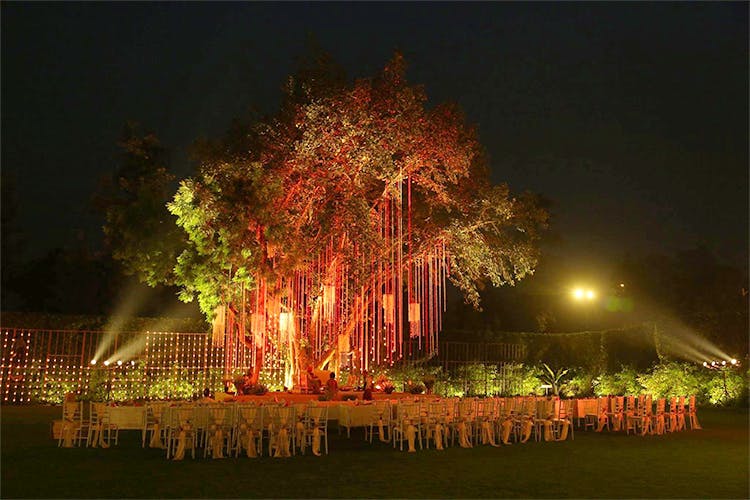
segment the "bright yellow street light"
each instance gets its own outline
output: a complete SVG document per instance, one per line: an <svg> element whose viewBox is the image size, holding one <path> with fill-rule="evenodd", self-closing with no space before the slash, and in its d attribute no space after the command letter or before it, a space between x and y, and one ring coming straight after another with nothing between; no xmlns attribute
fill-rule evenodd
<svg viewBox="0 0 750 500"><path fill-rule="evenodd" d="M579 288L575 288L572 292L572 296L575 300L580 301L593 301L596 297L596 292L591 289Z"/></svg>

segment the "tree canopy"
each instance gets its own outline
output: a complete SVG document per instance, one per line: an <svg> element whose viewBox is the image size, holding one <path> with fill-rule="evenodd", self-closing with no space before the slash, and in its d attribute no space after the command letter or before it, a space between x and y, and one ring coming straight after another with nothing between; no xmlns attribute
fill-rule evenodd
<svg viewBox="0 0 750 500"><path fill-rule="evenodd" d="M319 321L318 313L334 306L339 324L319 347L318 356L352 323L378 324L400 333L398 323L415 320L442 306L439 280L447 278L462 291L467 301L478 308L481 286L511 284L534 271L538 256L537 243L549 217L531 193L513 197L507 185L491 185L488 174L488 161L478 137L457 106L448 103L429 107L424 89L406 82L404 57L397 53L378 76L347 82L327 59L307 67L288 81L279 113L247 123L235 122L223 139L197 144L198 171L194 177L183 180L168 207L186 238L170 272L155 270L151 258L124 244L117 256L128 261L148 280L172 280L182 288L182 300L198 299L202 310L210 318L221 304L250 305L258 315L261 298L249 299L259 286L286 290L279 304L284 309L298 303L299 329ZM299 281L311 297L294 299L290 283ZM391 300L403 311L396 322L380 311L390 308ZM122 214L115 210L108 219L111 227ZM406 314L405 289L410 309ZM354 348L365 348L352 340Z"/></svg>

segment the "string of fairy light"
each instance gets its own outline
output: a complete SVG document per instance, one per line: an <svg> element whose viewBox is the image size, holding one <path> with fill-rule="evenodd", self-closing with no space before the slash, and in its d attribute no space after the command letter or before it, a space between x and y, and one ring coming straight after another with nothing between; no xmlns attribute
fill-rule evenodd
<svg viewBox="0 0 750 500"><path fill-rule="evenodd" d="M213 346L210 335L200 333L148 332L123 332L112 335L104 332L18 329L4 328L2 332L2 357L0 361L0 401L7 404L19 404L37 401L58 402L68 393L85 394L94 388L91 383L98 383L105 393L97 396L130 399L154 397L169 398L179 394L178 388L187 381L197 388L208 387L218 390L224 380L223 369L225 362L224 348ZM268 352L266 378L272 384L281 382L280 365L273 352ZM158 385L160 393L150 396L150 388ZM108 339L106 347L101 345L102 339ZM238 367L238 371L245 370L250 367ZM275 365L278 373L271 370Z"/></svg>

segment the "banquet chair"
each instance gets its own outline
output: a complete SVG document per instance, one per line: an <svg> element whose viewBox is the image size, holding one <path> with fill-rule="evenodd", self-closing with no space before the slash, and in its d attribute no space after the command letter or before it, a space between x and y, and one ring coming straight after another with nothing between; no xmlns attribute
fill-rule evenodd
<svg viewBox="0 0 750 500"><path fill-rule="evenodd" d="M685 405L685 396L680 396L678 400L677 407L677 430L686 430Z"/></svg>
<svg viewBox="0 0 750 500"><path fill-rule="evenodd" d="M380 401L373 401L371 417L368 426L365 427L366 431L366 440L368 435L367 430L369 427L369 440L372 444L374 430L378 430L379 439L383 442L390 442L391 438L392 408L390 400L384 400Z"/></svg>
<svg viewBox="0 0 750 500"><path fill-rule="evenodd" d="M665 413L665 428L667 432L674 432L679 429L677 429L677 397L672 397L669 401L669 411Z"/></svg>
<svg viewBox="0 0 750 500"><path fill-rule="evenodd" d="M567 436L562 436L565 422L567 421L568 425L567 431L570 436L571 440L574 440L574 427L573 423L576 401L573 399L568 399L559 401L559 413L553 421L554 437L555 435L556 440L562 440L567 439Z"/></svg>
<svg viewBox="0 0 750 500"><path fill-rule="evenodd" d="M474 442L478 443L494 445L494 430L496 417L495 414L495 400L492 398L483 398L476 400L474 420L472 425L474 434L473 436Z"/></svg>
<svg viewBox="0 0 750 500"><path fill-rule="evenodd" d="M84 407L82 401L64 401L62 405L62 426L58 442L58 447L67 447L80 446L84 441L88 443L89 420L84 418Z"/></svg>
<svg viewBox="0 0 750 500"><path fill-rule="evenodd" d="M320 440L323 439L325 446L325 454L328 455L328 414L329 406L319 405L312 405L305 408L304 421L304 446L301 446L303 453L306 446L310 446L314 455L320 456Z"/></svg>
<svg viewBox="0 0 750 500"><path fill-rule="evenodd" d="M232 449L237 457L244 449L249 457L256 457L262 455L263 445L263 407L251 403L245 403L236 405L234 416L232 435Z"/></svg>
<svg viewBox="0 0 750 500"><path fill-rule="evenodd" d="M533 417L533 428L536 442L541 441L544 427L549 424L546 424L554 419L554 400L544 398L536 401L535 402ZM550 436L545 435L545 440L551 440Z"/></svg>
<svg viewBox="0 0 750 500"><path fill-rule="evenodd" d="M626 436L631 430L635 433L639 433L644 436L650 429L651 420L645 398L638 398L639 403L637 407L629 411L626 415Z"/></svg>
<svg viewBox="0 0 750 500"><path fill-rule="evenodd" d="M597 414L598 421L597 424L596 431L599 432L603 431L605 425L609 431L610 428L609 411L610 399L607 395L598 399Z"/></svg>
<svg viewBox="0 0 750 500"><path fill-rule="evenodd" d="M586 406L586 411L584 415L584 430L589 429L597 430L600 417L600 410L601 398L597 398L593 403L589 402Z"/></svg>
<svg viewBox="0 0 750 500"><path fill-rule="evenodd" d="M665 412L666 398L659 398L656 402L656 408L655 412L651 416L651 424L652 434L660 435L665 433Z"/></svg>
<svg viewBox="0 0 750 500"><path fill-rule="evenodd" d="M653 402L651 394L646 394L643 398L643 407L644 405L643 418L644 420L641 429L641 434L644 435L647 433L650 434L654 433L652 425L653 419Z"/></svg>
<svg viewBox="0 0 750 500"><path fill-rule="evenodd" d="M148 438L150 448L164 448L164 440L166 437L166 429L163 423L163 413L167 403L161 402L151 402L146 404L144 414L141 433L142 435L142 446L144 449ZM151 437L149 438L149 433Z"/></svg>
<svg viewBox="0 0 750 500"><path fill-rule="evenodd" d="M411 403L399 402L396 408L396 416L391 425L391 435L394 449L398 438L400 445L400 450L403 450L403 445L405 439L410 443L408 452L414 451L414 447L415 440L419 440L420 449L423 449L421 423L421 409L419 403Z"/></svg>
<svg viewBox="0 0 750 500"><path fill-rule="evenodd" d="M435 401L427 403L426 414L423 422L423 426L425 430L426 446L429 449L430 440L432 439L437 449L442 449L448 446L448 406L445 401Z"/></svg>
<svg viewBox="0 0 750 500"><path fill-rule="evenodd" d="M607 414L611 430L615 431L619 431L624 429L626 425L626 414L624 406L625 397L621 396L611 397L609 402L610 408Z"/></svg>
<svg viewBox="0 0 750 500"><path fill-rule="evenodd" d="M696 399L695 395L691 395L689 398L689 403L687 416L689 417L689 422L691 430L698 430L702 429L699 423L697 418Z"/></svg>
<svg viewBox="0 0 750 500"><path fill-rule="evenodd" d="M87 440L87 446L108 448L112 440L117 444L119 439L119 430L117 425L111 423L111 407L103 402L99 402L89 401L89 422Z"/></svg>
<svg viewBox="0 0 750 500"><path fill-rule="evenodd" d="M195 458L195 450L198 442L198 433L195 423L197 420L196 406L188 404L186 405L170 406L165 409L164 416L165 424L167 427L167 459L182 460L186 449L190 449L192 458Z"/></svg>
<svg viewBox="0 0 750 500"><path fill-rule="evenodd" d="M201 407L204 417L205 425L203 435L203 439L204 459L210 452L213 459L225 458L224 451L231 454L231 446L232 442L231 437L234 419L234 405L227 405L220 404L216 405L209 405Z"/></svg>
<svg viewBox="0 0 750 500"><path fill-rule="evenodd" d="M267 432L269 455L273 457L284 457L296 454L295 445L296 447L294 425L296 422L296 410L294 406L269 405L264 407L268 417L266 430ZM264 422L266 419L266 414L264 414Z"/></svg>
<svg viewBox="0 0 750 500"><path fill-rule="evenodd" d="M451 436L451 444L455 443L455 437L458 436L460 447L472 447L472 441L476 412L476 400L473 398L459 398L454 406L454 410L450 424Z"/></svg>
<svg viewBox="0 0 750 500"><path fill-rule="evenodd" d="M512 434L515 441L524 443L527 442L533 432L534 420L536 417L536 408L537 398L533 396L527 397L518 397L514 404L514 410L512 414L512 419L513 423Z"/></svg>

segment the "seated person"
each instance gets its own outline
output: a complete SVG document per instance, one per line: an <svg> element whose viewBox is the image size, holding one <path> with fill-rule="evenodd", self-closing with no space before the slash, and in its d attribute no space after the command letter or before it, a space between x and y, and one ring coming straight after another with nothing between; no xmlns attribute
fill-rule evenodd
<svg viewBox="0 0 750 500"><path fill-rule="evenodd" d="M242 393L247 395L252 393L252 390L254 385L251 378L248 374L244 374L242 378L242 387L243 385Z"/></svg>
<svg viewBox="0 0 750 500"><path fill-rule="evenodd" d="M326 394L328 394L330 400L335 399L338 391L338 384L335 378L335 373L331 371L329 379L326 383Z"/></svg>
<svg viewBox="0 0 750 500"><path fill-rule="evenodd" d="M307 381L307 389L314 393L319 393L322 385L320 378L315 374L311 365L307 369L307 375L306 373Z"/></svg>
<svg viewBox="0 0 750 500"><path fill-rule="evenodd" d="M216 402L216 400L211 397L211 392L209 388L205 388L203 392L203 397L198 401L203 402Z"/></svg>
<svg viewBox="0 0 750 500"><path fill-rule="evenodd" d="M237 392L235 385L231 380L226 380L228 381L224 381L224 393L227 394L234 396Z"/></svg>

